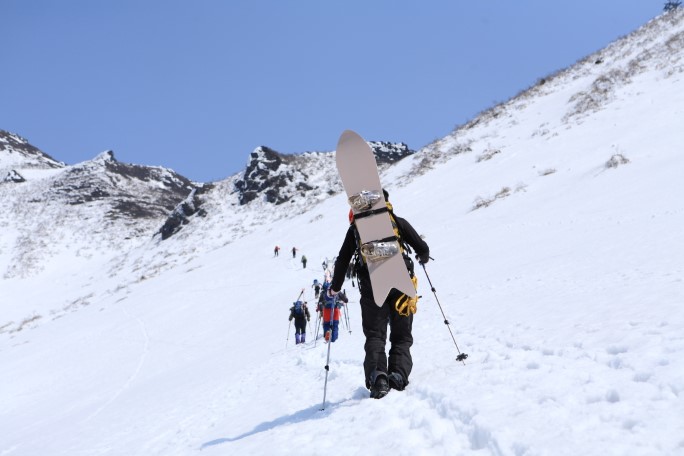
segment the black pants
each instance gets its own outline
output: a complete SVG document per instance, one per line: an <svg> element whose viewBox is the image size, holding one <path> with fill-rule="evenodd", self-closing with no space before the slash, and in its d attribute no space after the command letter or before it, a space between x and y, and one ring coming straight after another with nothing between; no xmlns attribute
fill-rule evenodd
<svg viewBox="0 0 684 456"><path fill-rule="evenodd" d="M413 342L412 331L413 314L406 317L399 315L394 307L394 303L400 294L394 289L380 308L372 299L361 297L362 326L366 340L364 347L365 351L364 369L366 380L366 386L370 388L370 379L379 373L386 373L399 372L407 382L412 369L412 361L410 350ZM390 349L388 358L385 350L388 324L390 328Z"/></svg>
<svg viewBox="0 0 684 456"><path fill-rule="evenodd" d="M295 331L296 334L301 334L306 332L306 329L307 321L305 317L299 318L295 317L294 321Z"/></svg>

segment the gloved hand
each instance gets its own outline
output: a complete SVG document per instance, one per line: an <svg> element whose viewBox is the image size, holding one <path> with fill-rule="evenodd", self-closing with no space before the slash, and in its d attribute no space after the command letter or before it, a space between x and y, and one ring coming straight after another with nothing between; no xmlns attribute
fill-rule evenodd
<svg viewBox="0 0 684 456"><path fill-rule="evenodd" d="M429 258L429 253L425 253L421 255L418 255L417 253L416 258L419 262L419 263L424 264L428 262L430 257Z"/></svg>

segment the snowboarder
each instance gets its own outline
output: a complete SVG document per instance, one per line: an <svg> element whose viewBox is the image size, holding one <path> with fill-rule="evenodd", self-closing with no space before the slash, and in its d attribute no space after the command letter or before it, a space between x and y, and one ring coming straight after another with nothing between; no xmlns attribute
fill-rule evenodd
<svg viewBox="0 0 684 456"><path fill-rule="evenodd" d="M292 248L292 253L293 259L297 257L296 256L297 248L295 247Z"/></svg>
<svg viewBox="0 0 684 456"><path fill-rule="evenodd" d="M310 321L310 314L306 302L297 300L290 309L289 322L294 319L296 344L305 343L306 327L308 321Z"/></svg>
<svg viewBox="0 0 684 456"><path fill-rule="evenodd" d="M306 256L302 255L301 261L303 265L304 270L306 268L307 260Z"/></svg>
<svg viewBox="0 0 684 456"><path fill-rule="evenodd" d="M276 245L274 249L274 257L280 256L279 255L279 253L280 247Z"/></svg>
<svg viewBox="0 0 684 456"><path fill-rule="evenodd" d="M370 390L370 397L378 399L384 397L391 388L401 391L408 385L412 366L410 348L413 342L412 331L413 314L409 312L406 316L400 314L395 304L403 296L398 290L393 289L379 308L375 303L368 270L359 251L355 269L359 285L363 332L366 337L364 367L366 387ZM338 294L342 286L349 263L360 248L357 241L357 236L353 216L350 214L350 224L335 264L332 283L326 294L332 296ZM404 219L393 214L401 240L413 248L420 263L426 263L429 259L429 247L412 226ZM390 342L389 359L385 351L388 323L390 328ZM408 268L413 274L413 262L408 255L403 255ZM383 189L385 200L388 200L388 193ZM392 210L388 202L388 209Z"/></svg>
<svg viewBox="0 0 684 456"><path fill-rule="evenodd" d="M315 294L315 299L319 299L319 295L321 287L321 285L318 281L317 279L314 279L312 286L314 288Z"/></svg>

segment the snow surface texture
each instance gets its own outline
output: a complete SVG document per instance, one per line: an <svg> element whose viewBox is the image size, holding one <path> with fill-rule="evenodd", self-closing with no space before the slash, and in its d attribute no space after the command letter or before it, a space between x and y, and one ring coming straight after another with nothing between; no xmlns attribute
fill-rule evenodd
<svg viewBox="0 0 684 456"><path fill-rule="evenodd" d="M112 224L95 236L111 240L75 256L74 251L94 237L70 218L42 229L52 242L32 257L41 266L25 276L5 274L0 282L0 363L4 373L0 386L0 455L322 455L390 454L395 455L669 455L684 454L684 209L683 117L684 95L684 24L681 12L655 20L633 34L490 111L383 172L396 213L409 219L430 245L435 261L426 265L462 351L470 354L465 366L455 361L456 351L422 270L419 274L421 299L414 323L414 368L408 388L378 401L369 399L363 384L363 342L357 291L348 280L350 328L332 345L326 410L321 409L327 348L320 340L296 347L287 323L288 309L303 287L308 301L313 302L312 280L322 278L321 261L335 256L346 230L347 206L341 194L322 199L305 212L297 203L278 206L258 200L239 207L233 178L217 183L204 205L209 216L189 224L165 242L151 235L163 222L144 224L145 236L131 237L125 225ZM59 166L20 172L27 182L1 184L0 271L12 270L13 248L22 228L7 218L19 186L52 178ZM294 245L310 259L307 270L288 252ZM272 257L275 244L283 247L279 257Z"/></svg>

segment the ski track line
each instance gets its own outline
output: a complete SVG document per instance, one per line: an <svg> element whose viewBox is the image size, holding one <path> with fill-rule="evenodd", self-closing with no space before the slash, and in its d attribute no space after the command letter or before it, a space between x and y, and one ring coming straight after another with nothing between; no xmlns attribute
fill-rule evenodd
<svg viewBox="0 0 684 456"><path fill-rule="evenodd" d="M138 363L134 371L120 388L102 405L90 415L83 420L82 423L86 423L96 417L114 402L123 392L129 388L132 383L138 376L145 362L149 352L150 338L146 327L144 323L141 319L130 314L122 304L121 308L123 313L130 319L134 319L139 326L144 337L144 343L143 350L139 358Z"/></svg>

